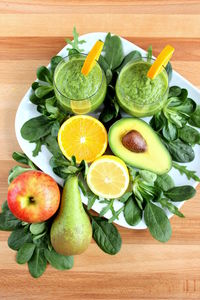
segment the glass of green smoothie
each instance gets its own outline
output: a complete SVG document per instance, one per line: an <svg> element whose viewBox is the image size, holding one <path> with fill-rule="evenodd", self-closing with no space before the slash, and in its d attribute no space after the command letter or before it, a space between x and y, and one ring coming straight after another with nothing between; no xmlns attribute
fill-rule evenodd
<svg viewBox="0 0 200 300"><path fill-rule="evenodd" d="M78 114L85 114L91 112L95 110L101 105L104 100L106 93L107 88L106 79L104 72L97 61L87 76L84 76L81 72L81 70L87 55L77 53L79 54L73 54L63 58L63 59L57 66L54 73L54 88L57 99L60 106L64 111L73 113Z"/></svg>
<svg viewBox="0 0 200 300"><path fill-rule="evenodd" d="M117 80L115 89L118 102L121 108L127 113L133 116L140 117L151 116L160 111L166 101L168 97L168 75L165 68L163 66L160 73L153 79L147 78L147 73L149 69L155 60L144 57L141 59L127 63L121 70Z"/></svg>

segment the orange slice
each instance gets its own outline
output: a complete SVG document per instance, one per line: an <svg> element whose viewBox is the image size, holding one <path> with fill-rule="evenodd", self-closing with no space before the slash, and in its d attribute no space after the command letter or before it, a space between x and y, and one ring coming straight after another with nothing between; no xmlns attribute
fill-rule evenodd
<svg viewBox="0 0 200 300"><path fill-rule="evenodd" d="M78 115L70 118L63 123L58 133L58 143L61 150L65 157L70 160L72 156L75 156L78 163L79 163L83 160L90 162L94 161L96 158L101 156L105 151L107 147L108 140L107 139L107 133L105 128L101 122L94 118L90 116L84 115Z"/></svg>
<svg viewBox="0 0 200 300"><path fill-rule="evenodd" d="M112 155L104 155L93 162L89 168L87 176L87 183L90 188L93 192L95 194L101 197L109 199L114 199L122 196L126 191L129 185L129 175L127 167L123 161L117 157Z"/></svg>
<svg viewBox="0 0 200 300"><path fill-rule="evenodd" d="M148 71L147 76L148 77L152 79L154 79L162 70L164 66L165 68L170 59L175 49L172 46L168 45L161 51L157 58Z"/></svg>
<svg viewBox="0 0 200 300"><path fill-rule="evenodd" d="M83 65L82 70L81 68L81 73L86 76L87 75L88 75L90 71L91 71L99 57L103 48L104 44L101 40L97 41L87 56Z"/></svg>

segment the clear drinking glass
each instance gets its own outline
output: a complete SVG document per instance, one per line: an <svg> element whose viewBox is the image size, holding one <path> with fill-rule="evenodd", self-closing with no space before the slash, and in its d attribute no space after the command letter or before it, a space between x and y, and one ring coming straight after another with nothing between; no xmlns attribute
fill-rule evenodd
<svg viewBox="0 0 200 300"><path fill-rule="evenodd" d="M162 109L163 105L167 101L169 88L168 81L168 75L164 66L157 77L152 80L146 76L148 70L155 60L154 59L148 60L147 57L142 57L141 59L127 63L121 70L117 80L115 89L116 91L117 100L121 108L127 113L133 116L140 117L150 116L153 115ZM141 72L138 71L141 70Z"/></svg>
<svg viewBox="0 0 200 300"><path fill-rule="evenodd" d="M87 76L85 76L81 73L81 69L83 65L87 55L77 53L79 54L74 54L64 57L63 59L57 66L54 73L54 88L57 99L60 106L64 111L73 113L78 114L83 114L91 112L97 109L101 105L104 100L106 93L107 88L106 79L104 72L97 61L95 65Z"/></svg>

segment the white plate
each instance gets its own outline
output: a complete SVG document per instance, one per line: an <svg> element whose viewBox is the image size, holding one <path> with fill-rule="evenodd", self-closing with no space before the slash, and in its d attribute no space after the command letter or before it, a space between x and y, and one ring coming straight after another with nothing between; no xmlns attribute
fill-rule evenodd
<svg viewBox="0 0 200 300"><path fill-rule="evenodd" d="M59 184L63 185L63 180L54 174L49 164L49 160L52 156L45 146L42 146L42 150L36 158L31 155L35 145L25 140L21 137L20 130L23 124L29 119L39 115L36 109L36 106L29 101L29 97L31 93L31 87L25 95L21 101L16 114L15 125L15 129L18 142L20 146L23 151L40 169L54 178ZM200 104L200 93L198 89L180 75L177 72L173 71L172 79L169 86L176 85L186 88L189 93L189 97L193 99ZM84 39L86 42L83 46L85 53L88 53L91 48L98 39L105 40L106 33L98 32L90 33L80 36L80 39ZM174 180L176 185L190 184L195 187L197 186L197 183L193 180L188 181L185 175L181 176L177 170L173 169L170 172L170 174ZM198 176L200 176L200 165L199 167L200 155L199 146L194 146L195 155L195 159L190 163L183 165L187 165L189 169L196 171ZM132 43L121 37L121 39L125 56L132 50L139 50L144 56L147 52ZM137 229L145 229L146 227L143 219L137 226L131 226L127 224L124 218L123 213L121 213L118 220L114 222L126 228ZM102 208L105 204L101 204L97 200L91 208L97 212L100 212ZM66 46L57 54L65 57L67 54L66 48L70 48L70 46ZM114 208L119 209L123 204L116 200L115 199ZM86 205L88 201L87 198L82 195L82 200ZM111 217L111 211L105 214L106 219ZM180 203L175 204L180 208L183 203L181 201ZM171 213L167 212L169 219L172 215ZM151 118L145 118L146 122ZM98 115L98 111L96 115Z"/></svg>

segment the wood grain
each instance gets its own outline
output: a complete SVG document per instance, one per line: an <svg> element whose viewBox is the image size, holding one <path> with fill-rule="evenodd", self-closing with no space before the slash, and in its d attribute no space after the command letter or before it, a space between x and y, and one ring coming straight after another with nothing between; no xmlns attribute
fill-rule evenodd
<svg viewBox="0 0 200 300"><path fill-rule="evenodd" d="M162 1L152 0L122 1L72 0L68 1L60 0L26 0L9 1L1 0L0 5L0 133L0 205L6 199L7 189L7 178L9 169L15 165L11 157L13 151L21 150L15 138L14 124L15 114L21 99L30 85L35 79L35 73L38 66L47 64L50 58L58 52L65 44L64 37L71 37L73 24L76 24L78 31L82 34L94 31L110 31L121 35L145 49L152 43L154 55L158 54L165 44L170 43L175 47L175 53L172 59L173 68L179 72L199 88L200 86L200 1L174 0ZM26 266L18 266L15 261L15 252L9 249L7 245L8 232L0 232L0 299L18 300L37 299L130 299L140 300L145 299L157 300L166 299L200 299L200 187L196 197L184 204L182 211L187 218L181 219L175 216L171 220L173 231L172 239L165 245L153 240L147 230L138 231L128 230L118 226L123 240L123 245L120 253L115 256L109 256L102 252L93 241L84 255L75 257L75 265L73 269L65 272L57 271L50 267L40 279L35 280L30 277Z"/></svg>

